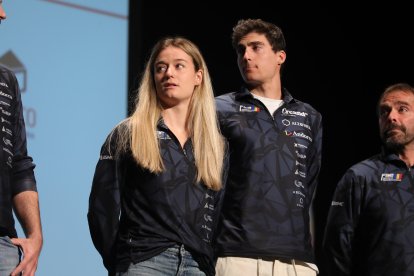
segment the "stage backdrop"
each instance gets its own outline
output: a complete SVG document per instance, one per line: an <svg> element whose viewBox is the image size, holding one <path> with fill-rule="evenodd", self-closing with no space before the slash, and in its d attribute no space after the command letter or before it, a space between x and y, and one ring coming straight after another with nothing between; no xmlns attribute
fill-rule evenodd
<svg viewBox="0 0 414 276"><path fill-rule="evenodd" d="M37 276L105 275L106 271L98 254L91 241L87 221L88 198L94 171L101 145L111 128L126 116L127 102L127 56L128 0L69 0L63 1L41 0L7 0L2 2L8 17L0 26L0 63L13 70L16 74L21 87L27 131L29 152L37 166L35 170L37 179L44 235L44 245L39 264ZM19 234L23 235L19 227Z"/></svg>

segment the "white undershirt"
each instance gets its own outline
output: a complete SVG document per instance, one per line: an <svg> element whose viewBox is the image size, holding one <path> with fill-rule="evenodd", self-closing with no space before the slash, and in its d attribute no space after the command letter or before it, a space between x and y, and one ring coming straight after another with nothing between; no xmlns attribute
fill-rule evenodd
<svg viewBox="0 0 414 276"><path fill-rule="evenodd" d="M254 98L257 99L262 102L271 114L273 115L274 112L283 104L283 100L275 99L273 99L256 95L252 93L251 93Z"/></svg>

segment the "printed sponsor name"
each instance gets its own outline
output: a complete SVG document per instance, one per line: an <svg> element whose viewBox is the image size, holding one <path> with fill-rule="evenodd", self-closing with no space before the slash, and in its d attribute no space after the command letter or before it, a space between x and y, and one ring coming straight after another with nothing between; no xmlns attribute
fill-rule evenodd
<svg viewBox="0 0 414 276"><path fill-rule="evenodd" d="M7 152L8 153L12 156L13 156L13 153L8 149L9 148L3 147L3 151Z"/></svg>
<svg viewBox="0 0 414 276"><path fill-rule="evenodd" d="M304 127L310 130L311 129L309 125L299 122L294 121L290 124L297 126Z"/></svg>
<svg viewBox="0 0 414 276"><path fill-rule="evenodd" d="M308 113L304 112L297 111L291 110L289 110L285 108L283 108L282 111L282 115L289 116L299 116L304 117L308 116Z"/></svg>
<svg viewBox="0 0 414 276"><path fill-rule="evenodd" d="M298 170L299 169L296 169L295 174L298 175L303 178L306 178L306 173Z"/></svg>
<svg viewBox="0 0 414 276"><path fill-rule="evenodd" d="M6 102L2 101L0 101L0 103L1 105L10 106L10 104Z"/></svg>
<svg viewBox="0 0 414 276"><path fill-rule="evenodd" d="M299 151L295 151L296 154L298 158L305 159L306 159L306 155L305 154L301 154Z"/></svg>
<svg viewBox="0 0 414 276"><path fill-rule="evenodd" d="M10 99L14 99L13 98L12 96L1 91L0 90L0 95L6 97Z"/></svg>
<svg viewBox="0 0 414 276"><path fill-rule="evenodd" d="M113 156L109 155L100 155L100 158L98 159L103 160L113 160Z"/></svg>
<svg viewBox="0 0 414 276"><path fill-rule="evenodd" d="M296 187L300 188L304 188L304 187L301 181L297 180L295 180L294 183Z"/></svg>
<svg viewBox="0 0 414 276"><path fill-rule="evenodd" d="M311 142L313 141L311 137L307 135L302 132L290 131L285 130L286 137L287 136L293 136L303 138L309 140Z"/></svg>
<svg viewBox="0 0 414 276"><path fill-rule="evenodd" d="M204 214L204 219L206 222L210 222L208 221L212 222L213 221L211 216L206 214Z"/></svg>
<svg viewBox="0 0 414 276"><path fill-rule="evenodd" d="M214 212L214 206L215 205L206 203L204 206L205 209L213 210Z"/></svg>
<svg viewBox="0 0 414 276"><path fill-rule="evenodd" d="M296 190L292 192L294 193L292 194L300 195L298 196L307 197L300 191Z"/></svg>
<svg viewBox="0 0 414 276"><path fill-rule="evenodd" d="M307 146L304 145L299 143L294 143L294 147L307 149Z"/></svg>
<svg viewBox="0 0 414 276"><path fill-rule="evenodd" d="M2 117L1 118L1 122L3 123L4 122L10 125L11 125L11 122L7 120Z"/></svg>
<svg viewBox="0 0 414 276"><path fill-rule="evenodd" d="M285 126L289 126L291 125L303 127L308 129L311 130L310 126L306 124L301 122L293 121L291 123L291 121L287 119L283 119L282 122L283 125Z"/></svg>
<svg viewBox="0 0 414 276"><path fill-rule="evenodd" d="M2 113L3 114L9 116L11 116L11 113L5 110L1 107L0 108L0 109Z"/></svg>
<svg viewBox="0 0 414 276"><path fill-rule="evenodd" d="M4 137L3 136L3 141L6 146L14 147L13 146L13 145L10 139L8 139Z"/></svg>
<svg viewBox="0 0 414 276"><path fill-rule="evenodd" d="M13 136L13 134L11 130L7 128L6 129L3 125L2 130L2 131L10 135L11 136Z"/></svg>
<svg viewBox="0 0 414 276"><path fill-rule="evenodd" d="M301 163L296 160L296 165L303 168L306 168L306 165L302 163Z"/></svg>

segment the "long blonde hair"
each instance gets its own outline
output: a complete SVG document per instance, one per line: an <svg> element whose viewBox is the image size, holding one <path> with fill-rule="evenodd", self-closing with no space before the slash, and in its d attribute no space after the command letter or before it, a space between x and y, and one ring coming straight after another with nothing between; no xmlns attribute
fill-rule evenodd
<svg viewBox="0 0 414 276"><path fill-rule="evenodd" d="M198 47L186 38L180 37L167 37L158 41L153 48L143 74L135 102L135 109L132 115L120 124L127 126L118 128L120 132L118 146L118 152L124 152L130 150L134 158L139 165L154 173L161 173L164 168L157 137L157 124L160 118L162 109L158 99L154 82L154 63L161 51L170 46L181 49L191 57L196 71L201 70L203 75L201 84L196 86L189 104L187 125L193 145L197 175L196 182L202 181L209 189L218 190L222 187L222 174L225 149L225 144L219 129L211 80L205 61Z"/></svg>

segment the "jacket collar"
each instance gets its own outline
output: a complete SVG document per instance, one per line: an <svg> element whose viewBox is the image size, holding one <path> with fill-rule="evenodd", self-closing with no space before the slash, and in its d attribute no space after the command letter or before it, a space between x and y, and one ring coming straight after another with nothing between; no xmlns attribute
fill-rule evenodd
<svg viewBox="0 0 414 276"><path fill-rule="evenodd" d="M236 92L236 100L247 99L253 99L253 97L248 89L244 86L243 85L237 94ZM286 88L283 87L282 90L282 99L285 103L296 102L297 100L293 98L293 97Z"/></svg>

